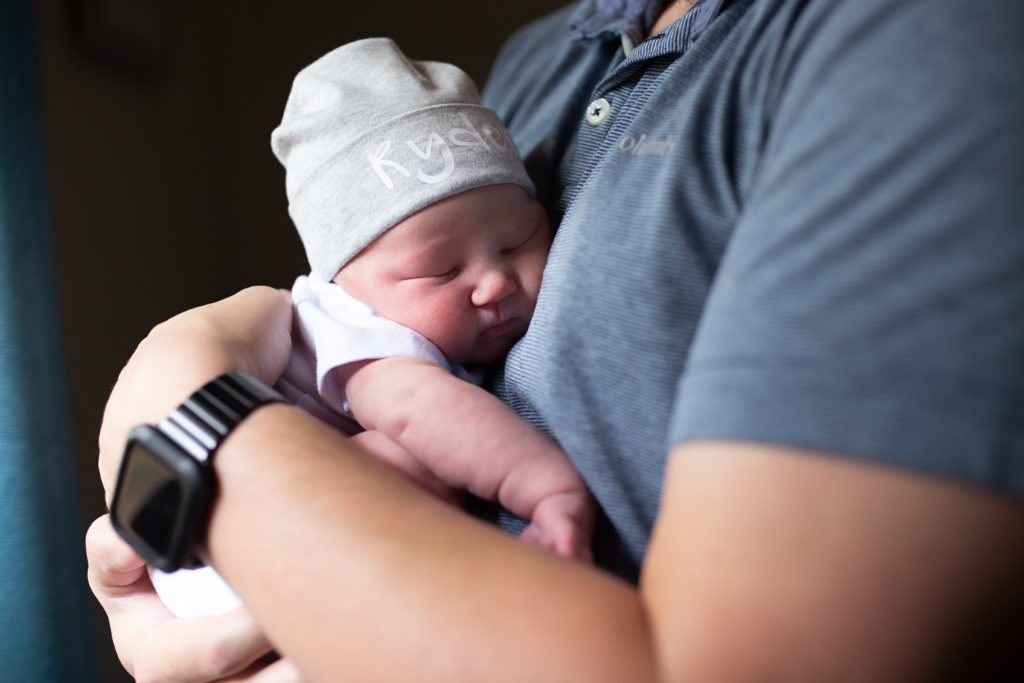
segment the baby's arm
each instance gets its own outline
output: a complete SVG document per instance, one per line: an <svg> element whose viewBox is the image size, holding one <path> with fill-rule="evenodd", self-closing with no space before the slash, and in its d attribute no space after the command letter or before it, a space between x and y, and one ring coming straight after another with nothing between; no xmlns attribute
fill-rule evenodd
<svg viewBox="0 0 1024 683"><path fill-rule="evenodd" d="M594 503L583 481L562 450L494 396L424 360L403 356L366 362L347 368L345 392L354 416L365 428L383 433L449 485L488 500L496 500L512 512L532 521L522 537L568 556L589 560L589 545L593 529Z"/></svg>
<svg viewBox="0 0 1024 683"><path fill-rule="evenodd" d="M376 429L370 429L353 435L351 439L380 460L387 463L439 498L453 503L457 502L457 492L454 487L445 482L401 445L383 432Z"/></svg>

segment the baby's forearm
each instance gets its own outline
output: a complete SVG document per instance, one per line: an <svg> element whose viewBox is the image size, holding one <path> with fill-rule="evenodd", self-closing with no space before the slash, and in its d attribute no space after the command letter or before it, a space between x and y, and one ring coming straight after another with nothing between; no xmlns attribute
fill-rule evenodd
<svg viewBox="0 0 1024 683"><path fill-rule="evenodd" d="M514 513L530 518L540 499L555 493L585 490L585 486L566 456L557 445L520 418L498 399L482 389L455 377L434 365L411 357L397 357L374 361L357 370L346 385L346 393L355 417L364 427L382 431L412 453L448 484L489 500L497 500Z"/></svg>

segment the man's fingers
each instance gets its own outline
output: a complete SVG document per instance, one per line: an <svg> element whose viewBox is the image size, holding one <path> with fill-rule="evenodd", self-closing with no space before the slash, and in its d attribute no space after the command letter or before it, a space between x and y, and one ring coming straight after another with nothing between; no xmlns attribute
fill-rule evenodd
<svg viewBox="0 0 1024 683"><path fill-rule="evenodd" d="M134 675L140 680L157 680L181 683L196 683L220 680L247 670L273 648L260 630L251 614L243 607L221 615L184 619L172 619L162 622L153 631L150 637L140 638L133 653ZM234 680L247 680L243 677Z"/></svg>
<svg viewBox="0 0 1024 683"><path fill-rule="evenodd" d="M267 667L259 672L251 679L251 683L302 683L303 679L301 674L297 667L289 660L281 659Z"/></svg>
<svg viewBox="0 0 1024 683"><path fill-rule="evenodd" d="M110 617L112 631L124 664L138 680L177 683L202 683L213 681L245 671L272 649L248 610L242 608L220 615L189 619L174 619L153 591L144 561L117 535L110 523L109 515L104 515L93 522L86 535L90 586ZM288 667L282 666L268 675L285 676Z"/></svg>
<svg viewBox="0 0 1024 683"><path fill-rule="evenodd" d="M302 683L304 679L296 666L290 660L280 659L267 666L263 666L259 663L236 676L231 676L216 683Z"/></svg>
<svg viewBox="0 0 1024 683"><path fill-rule="evenodd" d="M107 597L116 597L133 588L146 572L144 560L136 554L134 550L117 535L110 522L109 513L94 520L87 532L85 539L86 551L89 568L89 582L98 599L102 601Z"/></svg>

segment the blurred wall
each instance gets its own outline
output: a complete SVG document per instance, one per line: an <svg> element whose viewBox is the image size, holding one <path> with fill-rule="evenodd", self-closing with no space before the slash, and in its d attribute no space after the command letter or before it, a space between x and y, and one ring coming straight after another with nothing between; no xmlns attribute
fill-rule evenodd
<svg viewBox="0 0 1024 683"><path fill-rule="evenodd" d="M287 286L304 267L304 259L286 212L283 172L269 150L269 133L279 120L295 72L318 56L349 40L376 35L392 35L411 58L452 61L463 67L482 85L500 43L514 28L565 3L554 0L523 0L513 3L348 2L309 0L259 3L236 0L43 0L38 7L45 140L58 292L74 444L77 456L83 529L105 509L95 467L96 436L106 396L135 345L154 324L183 309L220 298L251 283ZM97 608L96 623L102 681L127 681L111 649L106 621Z"/></svg>

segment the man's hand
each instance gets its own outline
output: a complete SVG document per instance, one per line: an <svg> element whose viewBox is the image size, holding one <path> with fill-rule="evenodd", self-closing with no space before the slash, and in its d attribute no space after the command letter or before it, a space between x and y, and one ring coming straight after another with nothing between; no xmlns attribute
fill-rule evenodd
<svg viewBox="0 0 1024 683"><path fill-rule="evenodd" d="M280 659L267 664L272 647L249 612L244 607L218 616L183 619L175 618L161 602L151 586L145 563L116 535L106 514L92 524L86 536L86 548L89 564L88 578L92 590L110 619L112 637L121 662L128 672L140 682L200 683L212 681L247 681L251 683L295 683L303 680L291 661Z"/></svg>
<svg viewBox="0 0 1024 683"><path fill-rule="evenodd" d="M121 373L106 407L99 437L99 468L108 503L112 495L128 431L141 422L157 423L204 382L228 371L242 370L272 384L282 373L291 351L291 306L287 294L267 287L253 287L219 302L189 310L157 326L141 343ZM137 680L194 683L209 681L291 682L301 680L295 667L284 659L268 665L265 656L272 648L247 610L241 609L219 616L179 620L166 609L152 587L144 561L119 539L105 516L93 523L86 537L90 586L110 620L113 641L122 663Z"/></svg>
<svg viewBox="0 0 1024 683"><path fill-rule="evenodd" d="M109 504L128 431L141 422L157 423L182 401L209 380L223 373L238 370L249 373L271 385L278 379L286 366L291 348L291 304L287 295L278 290L266 287L251 287L221 301L189 310L157 326L140 344L122 371L107 403L99 436L99 464L100 474Z"/></svg>

